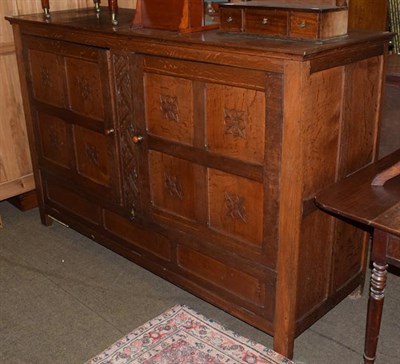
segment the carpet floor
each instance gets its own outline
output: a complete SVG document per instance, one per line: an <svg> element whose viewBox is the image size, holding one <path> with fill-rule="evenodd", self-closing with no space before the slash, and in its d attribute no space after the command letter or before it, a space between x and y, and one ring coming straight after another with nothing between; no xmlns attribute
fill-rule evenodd
<svg viewBox="0 0 400 364"><path fill-rule="evenodd" d="M158 277L72 230L58 224L47 227L41 225L37 209L22 213L7 202L0 202L0 214L3 219L4 227L0 231L0 364L82 364L108 347L123 336L177 304L184 304L239 334L266 346L272 348L271 337ZM358 364L362 361L367 295L356 300L347 298L296 339L294 360L298 364ZM400 277L389 273L378 354L377 364L400 364L400 311L398 307L400 300Z"/></svg>

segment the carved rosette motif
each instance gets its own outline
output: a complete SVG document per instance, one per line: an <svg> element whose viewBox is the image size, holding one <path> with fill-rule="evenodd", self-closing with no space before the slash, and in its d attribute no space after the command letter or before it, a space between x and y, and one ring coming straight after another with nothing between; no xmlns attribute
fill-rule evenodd
<svg viewBox="0 0 400 364"><path fill-rule="evenodd" d="M234 109L230 109L224 108L225 134L231 134L236 137L245 138L246 120L246 113L243 111Z"/></svg>
<svg viewBox="0 0 400 364"><path fill-rule="evenodd" d="M51 88L53 85L52 81L50 77L50 73L48 68L46 66L42 66L40 70L40 79L43 86L43 87L47 88Z"/></svg>
<svg viewBox="0 0 400 364"><path fill-rule="evenodd" d="M183 199L183 189L181 184L179 180L176 176L168 175L166 175L164 181L164 185L169 195L178 199L181 200Z"/></svg>
<svg viewBox="0 0 400 364"><path fill-rule="evenodd" d="M231 217L232 219L237 220L243 223L247 223L246 205L245 198L233 193L225 192L224 197L225 206L227 211L227 216Z"/></svg>
<svg viewBox="0 0 400 364"><path fill-rule="evenodd" d="M116 104L117 118L120 132L120 143L123 179L123 193L125 205L129 212L131 219L135 218L136 211L139 198L138 175L137 148L132 141L132 135L137 134L135 122L133 115L133 107L132 102L133 98L131 86L131 80L129 64L129 57L125 55L113 54L113 63L116 91L117 95Z"/></svg>
<svg viewBox="0 0 400 364"><path fill-rule="evenodd" d="M160 94L160 110L162 114L162 118L172 121L177 122L179 122L179 116L178 101L177 97L163 94Z"/></svg>
<svg viewBox="0 0 400 364"><path fill-rule="evenodd" d="M98 167L100 166L98 154L98 150L97 150L96 146L95 146L91 144L85 144L85 152L88 159L91 163Z"/></svg>
<svg viewBox="0 0 400 364"><path fill-rule="evenodd" d="M59 134L58 136L57 130L56 130L53 128L51 128L48 133L48 135L51 147L56 150L58 150L60 145Z"/></svg>
<svg viewBox="0 0 400 364"><path fill-rule="evenodd" d="M86 99L92 94L92 90L90 84L90 83L85 77L81 77L79 75L76 79L80 93L80 94L82 97L82 98Z"/></svg>

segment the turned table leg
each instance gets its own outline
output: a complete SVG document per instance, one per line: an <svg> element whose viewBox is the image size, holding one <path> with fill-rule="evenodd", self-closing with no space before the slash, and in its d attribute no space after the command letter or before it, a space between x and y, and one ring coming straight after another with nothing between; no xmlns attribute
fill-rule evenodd
<svg viewBox="0 0 400 364"><path fill-rule="evenodd" d="M373 268L370 285L370 293L368 305L367 323L365 340L364 363L367 364L371 364L375 362L376 353L379 335L382 314L384 299L384 293L386 284L387 276L386 252L387 234L379 230L375 229L372 248L372 254Z"/></svg>

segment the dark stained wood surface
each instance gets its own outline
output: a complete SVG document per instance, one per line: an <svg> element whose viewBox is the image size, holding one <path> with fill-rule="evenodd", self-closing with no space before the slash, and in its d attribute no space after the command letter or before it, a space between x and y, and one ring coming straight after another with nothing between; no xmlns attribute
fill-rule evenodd
<svg viewBox="0 0 400 364"><path fill-rule="evenodd" d="M387 16L388 0L349 0L349 29L362 29L379 30L383 30L387 29Z"/></svg>
<svg viewBox="0 0 400 364"><path fill-rule="evenodd" d="M372 186L371 183L377 174L392 166L400 160L400 149L376 163L371 165L316 195L316 204L323 209L369 226L400 236L400 175L389 180L382 186Z"/></svg>
<svg viewBox="0 0 400 364"><path fill-rule="evenodd" d="M400 170L399 166L400 156L400 149L381 160L359 171L339 182L325 189L316 196L316 204L322 209L368 226L374 229L373 234L371 259L373 263L367 319L365 342L364 363L369 364L375 363L385 292L388 262L400 268L400 218ZM392 177L379 185L375 183L377 178L386 175Z"/></svg>
<svg viewBox="0 0 400 364"><path fill-rule="evenodd" d="M132 11L119 10L119 25L113 28L106 8L97 19L93 9L52 13L51 19L44 22L42 14L10 19L13 24L35 167L40 209L44 224L52 216L134 261L275 336L274 349L287 356L293 356L293 339L362 283L366 240L362 230L334 220L316 208L303 210L316 192L375 161L385 54L390 33L354 33L335 41L321 42L294 42L256 36L233 35L214 30L188 34L169 31L129 28Z"/></svg>

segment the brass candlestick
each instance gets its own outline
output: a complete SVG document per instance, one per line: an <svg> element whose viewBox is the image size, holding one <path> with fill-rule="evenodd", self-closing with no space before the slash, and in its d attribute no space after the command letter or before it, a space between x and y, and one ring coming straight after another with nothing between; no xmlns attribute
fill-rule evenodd
<svg viewBox="0 0 400 364"><path fill-rule="evenodd" d="M112 23L115 27L118 23L117 18L118 4L118 0L108 0L109 10L111 11L112 17Z"/></svg>
<svg viewBox="0 0 400 364"><path fill-rule="evenodd" d="M43 9L45 19L49 19L50 17L50 1L48 0L41 0L41 4Z"/></svg>
<svg viewBox="0 0 400 364"><path fill-rule="evenodd" d="M93 0L95 7L95 12L98 13L100 12L100 6L101 0Z"/></svg>

